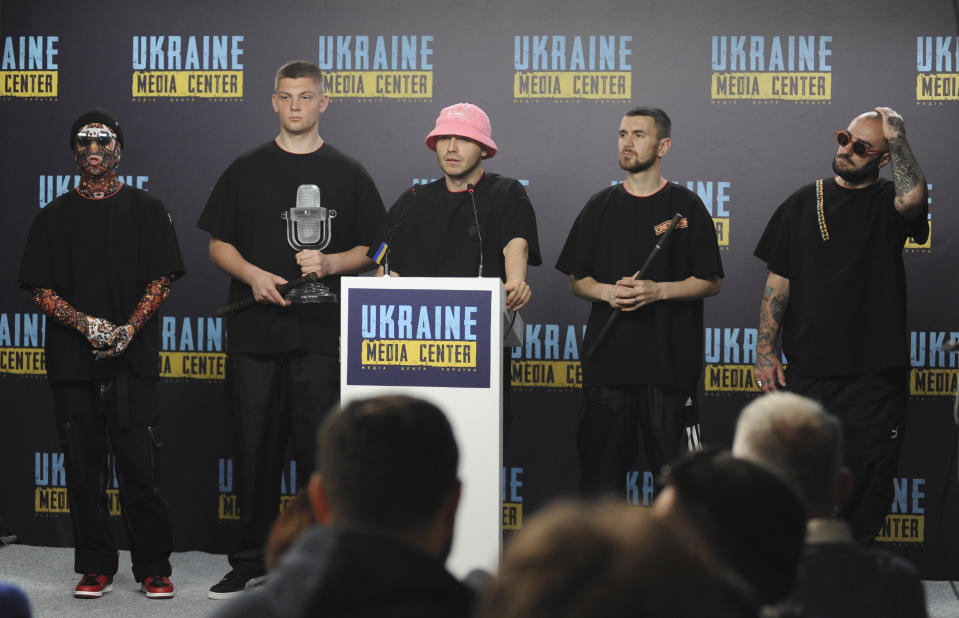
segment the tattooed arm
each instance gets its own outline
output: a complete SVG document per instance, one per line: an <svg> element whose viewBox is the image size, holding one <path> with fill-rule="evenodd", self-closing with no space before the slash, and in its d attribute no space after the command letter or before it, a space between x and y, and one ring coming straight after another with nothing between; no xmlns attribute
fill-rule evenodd
<svg viewBox="0 0 959 618"><path fill-rule="evenodd" d="M96 353L96 358L101 359L120 355L125 351L134 335L140 331L143 327L156 313L159 307L169 295L171 279L165 276L150 282L147 286L143 295L129 317L126 324L118 327L115 335L110 342L109 349L103 350Z"/></svg>
<svg viewBox="0 0 959 618"><path fill-rule="evenodd" d="M927 185L926 180L906 139L906 134L902 117L892 109L885 107L876 107L876 112L881 115L883 132L888 144L896 195L895 206L898 212L907 219L913 220L920 216L927 200Z"/></svg>
<svg viewBox="0 0 959 618"><path fill-rule="evenodd" d="M87 315L77 309L51 289L47 288L34 288L32 296L33 301L44 315L69 328L74 329L83 335L94 348L101 349L110 345L117 332L117 327L108 320Z"/></svg>
<svg viewBox="0 0 959 618"><path fill-rule="evenodd" d="M777 385L785 386L786 382L783 368L776 350L776 346L784 316L789 302L789 280L770 271L766 284L761 305L754 377L763 392L772 392L778 390Z"/></svg>

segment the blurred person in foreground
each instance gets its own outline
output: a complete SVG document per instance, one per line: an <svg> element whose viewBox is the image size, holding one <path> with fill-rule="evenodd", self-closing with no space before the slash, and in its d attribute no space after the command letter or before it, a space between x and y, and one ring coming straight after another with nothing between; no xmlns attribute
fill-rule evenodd
<svg viewBox="0 0 959 618"><path fill-rule="evenodd" d="M618 618L656 616L683 618L756 616L756 607L738 581L726 578L681 541L678 535L682 533L640 511L612 501L599 503L561 503L548 508L533 518L507 547L497 576L479 604L478 618Z"/></svg>
<svg viewBox="0 0 959 618"><path fill-rule="evenodd" d="M776 606L786 599L793 587L805 533L805 510L798 496L778 475L755 463L735 458L727 451L710 449L676 460L663 477L664 488L653 504L651 514L676 528L686 541L725 569L749 584L762 606Z"/></svg>
<svg viewBox="0 0 959 618"><path fill-rule="evenodd" d="M308 529L284 555L266 583L232 600L213 616L252 617L321 615L325 617L378 618L464 618L471 615L474 594L443 566L450 551L461 486L457 474L459 452L449 423L435 405L405 396L388 396L355 401L329 415L320 428L318 466L309 483L308 492L314 515L321 525Z"/></svg>
<svg viewBox="0 0 959 618"><path fill-rule="evenodd" d="M791 482L808 509L807 533L796 586L792 595L804 608L808 618L836 618L857 615L879 618L925 618L927 614L924 589L917 570L904 559L890 552L856 545L849 523L836 517L837 505L841 504L851 485L850 471L842 463L842 431L839 420L826 412L818 402L796 394L781 392L762 396L745 407L737 423L732 455L753 461L778 472Z"/></svg>

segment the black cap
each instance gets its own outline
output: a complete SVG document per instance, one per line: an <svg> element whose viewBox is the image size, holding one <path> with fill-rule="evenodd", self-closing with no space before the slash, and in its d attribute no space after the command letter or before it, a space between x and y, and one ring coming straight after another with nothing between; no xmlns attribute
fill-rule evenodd
<svg viewBox="0 0 959 618"><path fill-rule="evenodd" d="M111 113L104 109L100 108L92 108L80 116L72 125L70 136L70 148L73 149L77 134L85 125L93 123L100 123L109 127L116 133L119 145L123 148L123 134L118 122Z"/></svg>

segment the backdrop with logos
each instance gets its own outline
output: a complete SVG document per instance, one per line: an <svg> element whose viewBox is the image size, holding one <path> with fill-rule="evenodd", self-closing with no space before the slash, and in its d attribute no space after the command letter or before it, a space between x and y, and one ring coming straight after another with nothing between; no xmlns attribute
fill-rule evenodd
<svg viewBox="0 0 959 618"><path fill-rule="evenodd" d="M581 342L588 305L569 294L566 277L552 267L573 220L591 194L623 178L616 159L616 134L623 111L637 104L662 106L673 120L672 147L664 161L665 177L698 192L715 220L727 276L721 293L705 302L706 365L699 398L704 442L729 446L737 413L757 392L752 377L759 303L767 270L751 253L774 208L798 186L829 175L836 132L857 114L881 104L904 116L910 143L929 181L931 240L904 250L909 285L910 409L893 504L877 541L916 562L926 578L959 579L959 499L952 406L959 354L943 352L941 344L959 335L958 294L953 285L959 249L950 232L957 228L954 137L959 130L959 40L954 3L943 0L916 6L883 0L870 3L794 2L758 0L651 2L484 2L455 6L436 0L334 2L294 0L270 6L247 1L178 2L149 7L109 0L78 3L5 3L0 14L0 125L3 178L0 295L0 459L6 472L0 487L0 516L27 544L71 545L65 480L42 353L45 321L15 281L26 231L39 209L78 182L67 144L70 124L87 107L112 109L124 128L126 144L119 174L164 201L172 214L188 271L162 308L162 488L173 518L176 549L226 552L236 534L231 433L222 388L227 330L214 311L226 301L227 277L207 259L208 236L194 225L218 176L236 156L276 136L278 124L270 104L275 68L290 59L309 59L324 68L331 104L319 123L322 136L366 165L388 206L412 184L428 182L440 173L434 154L422 143L441 108L463 100L478 104L490 114L499 153L485 168L523 181L536 211L544 263L528 273L534 297L525 311L526 343L512 350L513 429L506 447L503 474L504 527L511 530L554 497L575 495L578 470L574 438L579 399ZM627 501L644 505L652 495L652 476L640 462L623 483ZM289 465L283 476L284 497L309 473ZM115 483L109 493L118 512Z"/></svg>

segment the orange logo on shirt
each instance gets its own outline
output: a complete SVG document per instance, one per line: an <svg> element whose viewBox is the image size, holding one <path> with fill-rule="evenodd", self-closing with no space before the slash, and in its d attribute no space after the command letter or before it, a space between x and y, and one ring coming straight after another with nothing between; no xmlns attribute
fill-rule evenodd
<svg viewBox="0 0 959 618"><path fill-rule="evenodd" d="M662 235L666 231L670 224L671 220L667 220L659 224L654 227L654 231L657 236ZM677 223L676 228L688 228L688 220L684 217Z"/></svg>

